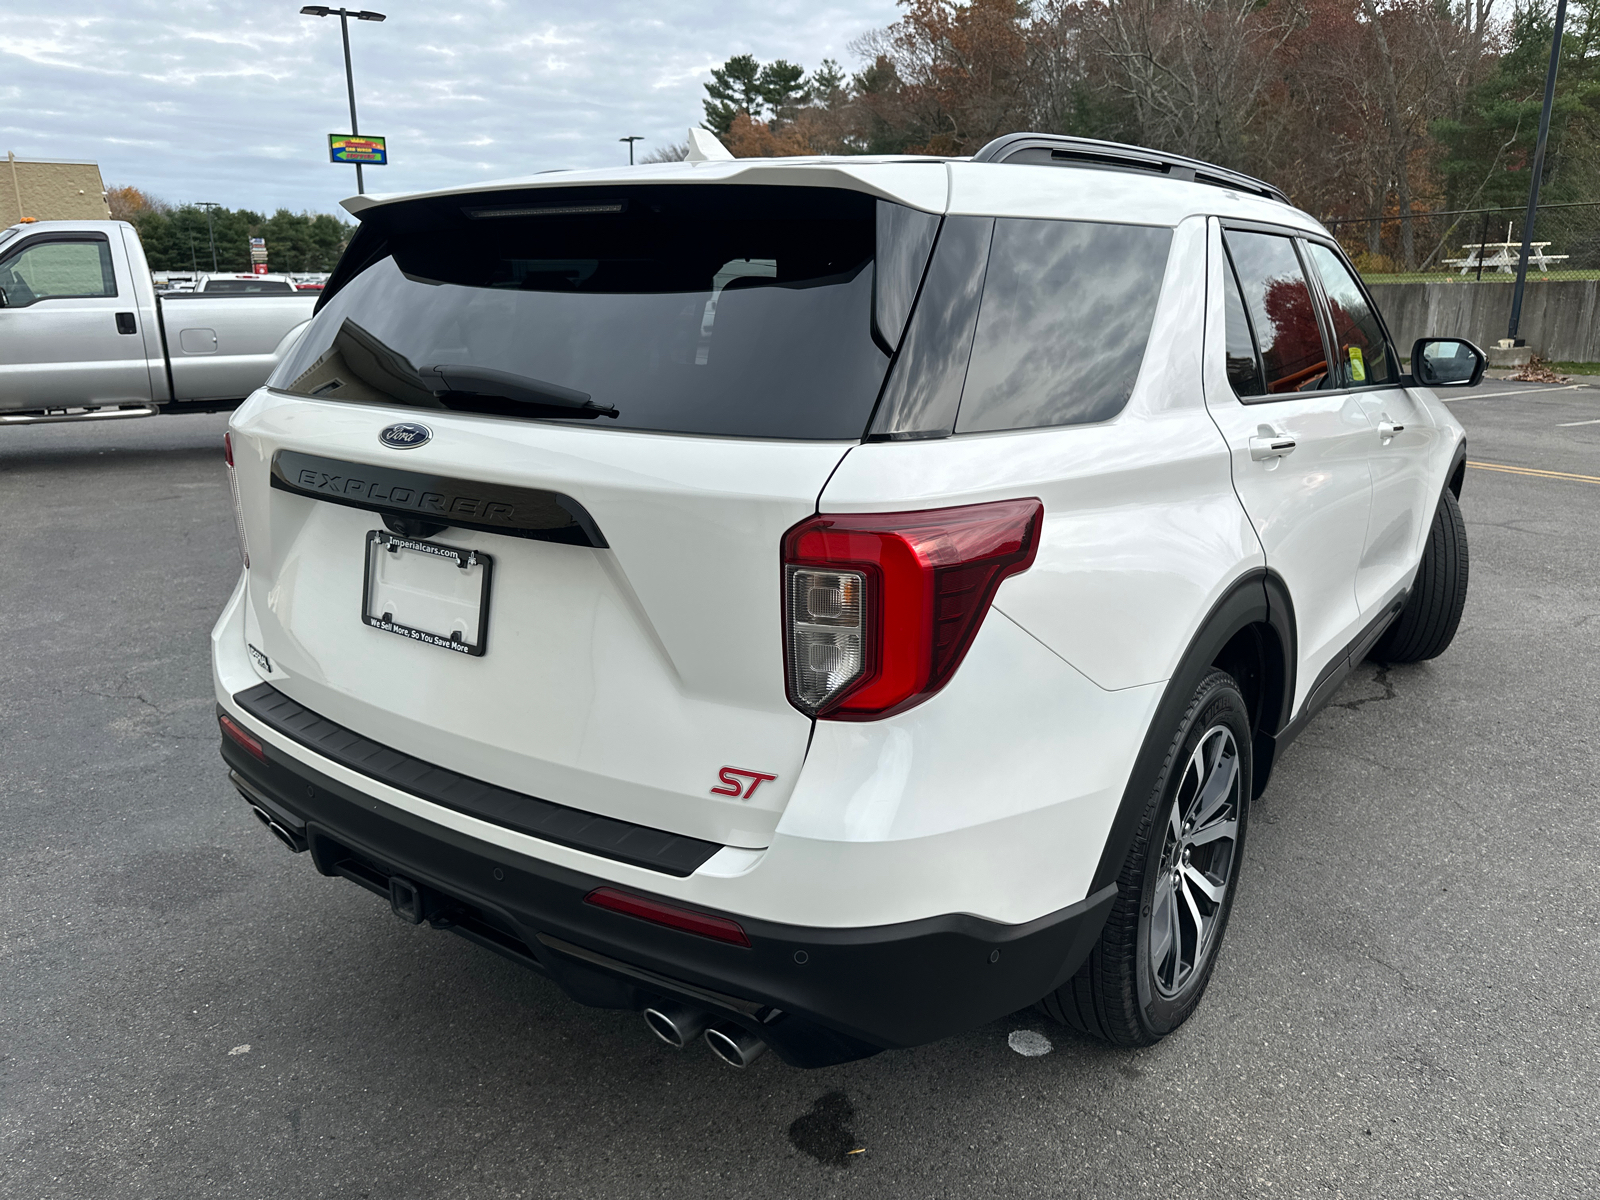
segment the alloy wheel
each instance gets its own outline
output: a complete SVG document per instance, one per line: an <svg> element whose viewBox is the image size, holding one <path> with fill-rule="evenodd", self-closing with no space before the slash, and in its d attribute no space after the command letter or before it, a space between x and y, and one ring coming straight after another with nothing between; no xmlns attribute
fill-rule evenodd
<svg viewBox="0 0 1600 1200"><path fill-rule="evenodd" d="M1163 835L1164 841L1149 909L1147 941L1151 979L1157 992L1166 1000L1177 998L1203 973L1202 969L1213 950L1237 859L1242 798L1238 748L1232 732L1226 725L1217 724L1204 733L1191 755L1167 813Z"/></svg>

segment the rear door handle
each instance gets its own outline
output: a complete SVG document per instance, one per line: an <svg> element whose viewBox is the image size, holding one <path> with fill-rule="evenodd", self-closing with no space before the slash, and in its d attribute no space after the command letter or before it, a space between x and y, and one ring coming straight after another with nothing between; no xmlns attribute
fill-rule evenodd
<svg viewBox="0 0 1600 1200"><path fill-rule="evenodd" d="M134 314L130 312L120 312L115 314L116 326L119 334L128 335L135 334L137 328Z"/></svg>
<svg viewBox="0 0 1600 1200"><path fill-rule="evenodd" d="M1248 443L1252 460L1263 461L1285 457L1296 449L1295 439L1281 435L1271 436L1252 436Z"/></svg>
<svg viewBox="0 0 1600 1200"><path fill-rule="evenodd" d="M1379 422L1377 428L1381 440L1386 443L1397 434L1405 429L1405 425L1392 422L1386 417L1382 417Z"/></svg>

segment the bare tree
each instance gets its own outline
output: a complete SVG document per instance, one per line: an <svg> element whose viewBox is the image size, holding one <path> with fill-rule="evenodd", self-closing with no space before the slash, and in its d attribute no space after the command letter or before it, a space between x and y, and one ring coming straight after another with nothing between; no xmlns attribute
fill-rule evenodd
<svg viewBox="0 0 1600 1200"><path fill-rule="evenodd" d="M688 141L680 143L671 143L651 151L639 161L643 164L650 164L683 161L687 158L689 150Z"/></svg>
<svg viewBox="0 0 1600 1200"><path fill-rule="evenodd" d="M1299 0L1127 0L1106 0L1091 28L1099 51L1115 64L1109 80L1133 105L1142 140L1151 145L1191 153L1223 165L1244 166L1246 136L1271 123L1262 101L1277 79L1278 51L1308 20Z"/></svg>

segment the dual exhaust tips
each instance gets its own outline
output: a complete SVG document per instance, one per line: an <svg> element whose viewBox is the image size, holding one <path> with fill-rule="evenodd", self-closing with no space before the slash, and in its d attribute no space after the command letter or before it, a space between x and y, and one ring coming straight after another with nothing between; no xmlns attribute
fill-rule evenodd
<svg viewBox="0 0 1600 1200"><path fill-rule="evenodd" d="M740 1068L747 1067L769 1048L761 1038L730 1022L715 1021L710 1013L669 1002L665 1002L645 1008L643 1016L651 1031L666 1044L680 1050L698 1036L703 1036L707 1045L718 1058L732 1066Z"/></svg>

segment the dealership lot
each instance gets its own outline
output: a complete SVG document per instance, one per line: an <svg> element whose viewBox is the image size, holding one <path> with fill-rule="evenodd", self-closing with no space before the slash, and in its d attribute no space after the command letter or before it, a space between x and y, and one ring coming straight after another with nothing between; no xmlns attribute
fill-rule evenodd
<svg viewBox="0 0 1600 1200"><path fill-rule="evenodd" d="M1600 1192L1599 1034L1593 977L1600 932L1600 823L1594 819L1600 677L1600 387L1489 383L1451 403L1470 440L1463 505L1472 544L1472 592L1456 644L1433 664L1360 671L1288 754L1258 810L1227 948L1200 1013L1166 1044L1131 1054L1084 1042L1031 1011L936 1045L806 1074L768 1058L739 1074L696 1047L679 1055L659 1045L636 1014L580 1009L549 983L453 936L404 926L376 898L289 855L249 816L218 760L206 635L238 572L218 416L0 430L0 713L0 1192L9 1197L1042 1195L1566 1196ZM1044 1035L1053 1051L1025 1057L1007 1044L1015 1032Z"/></svg>

